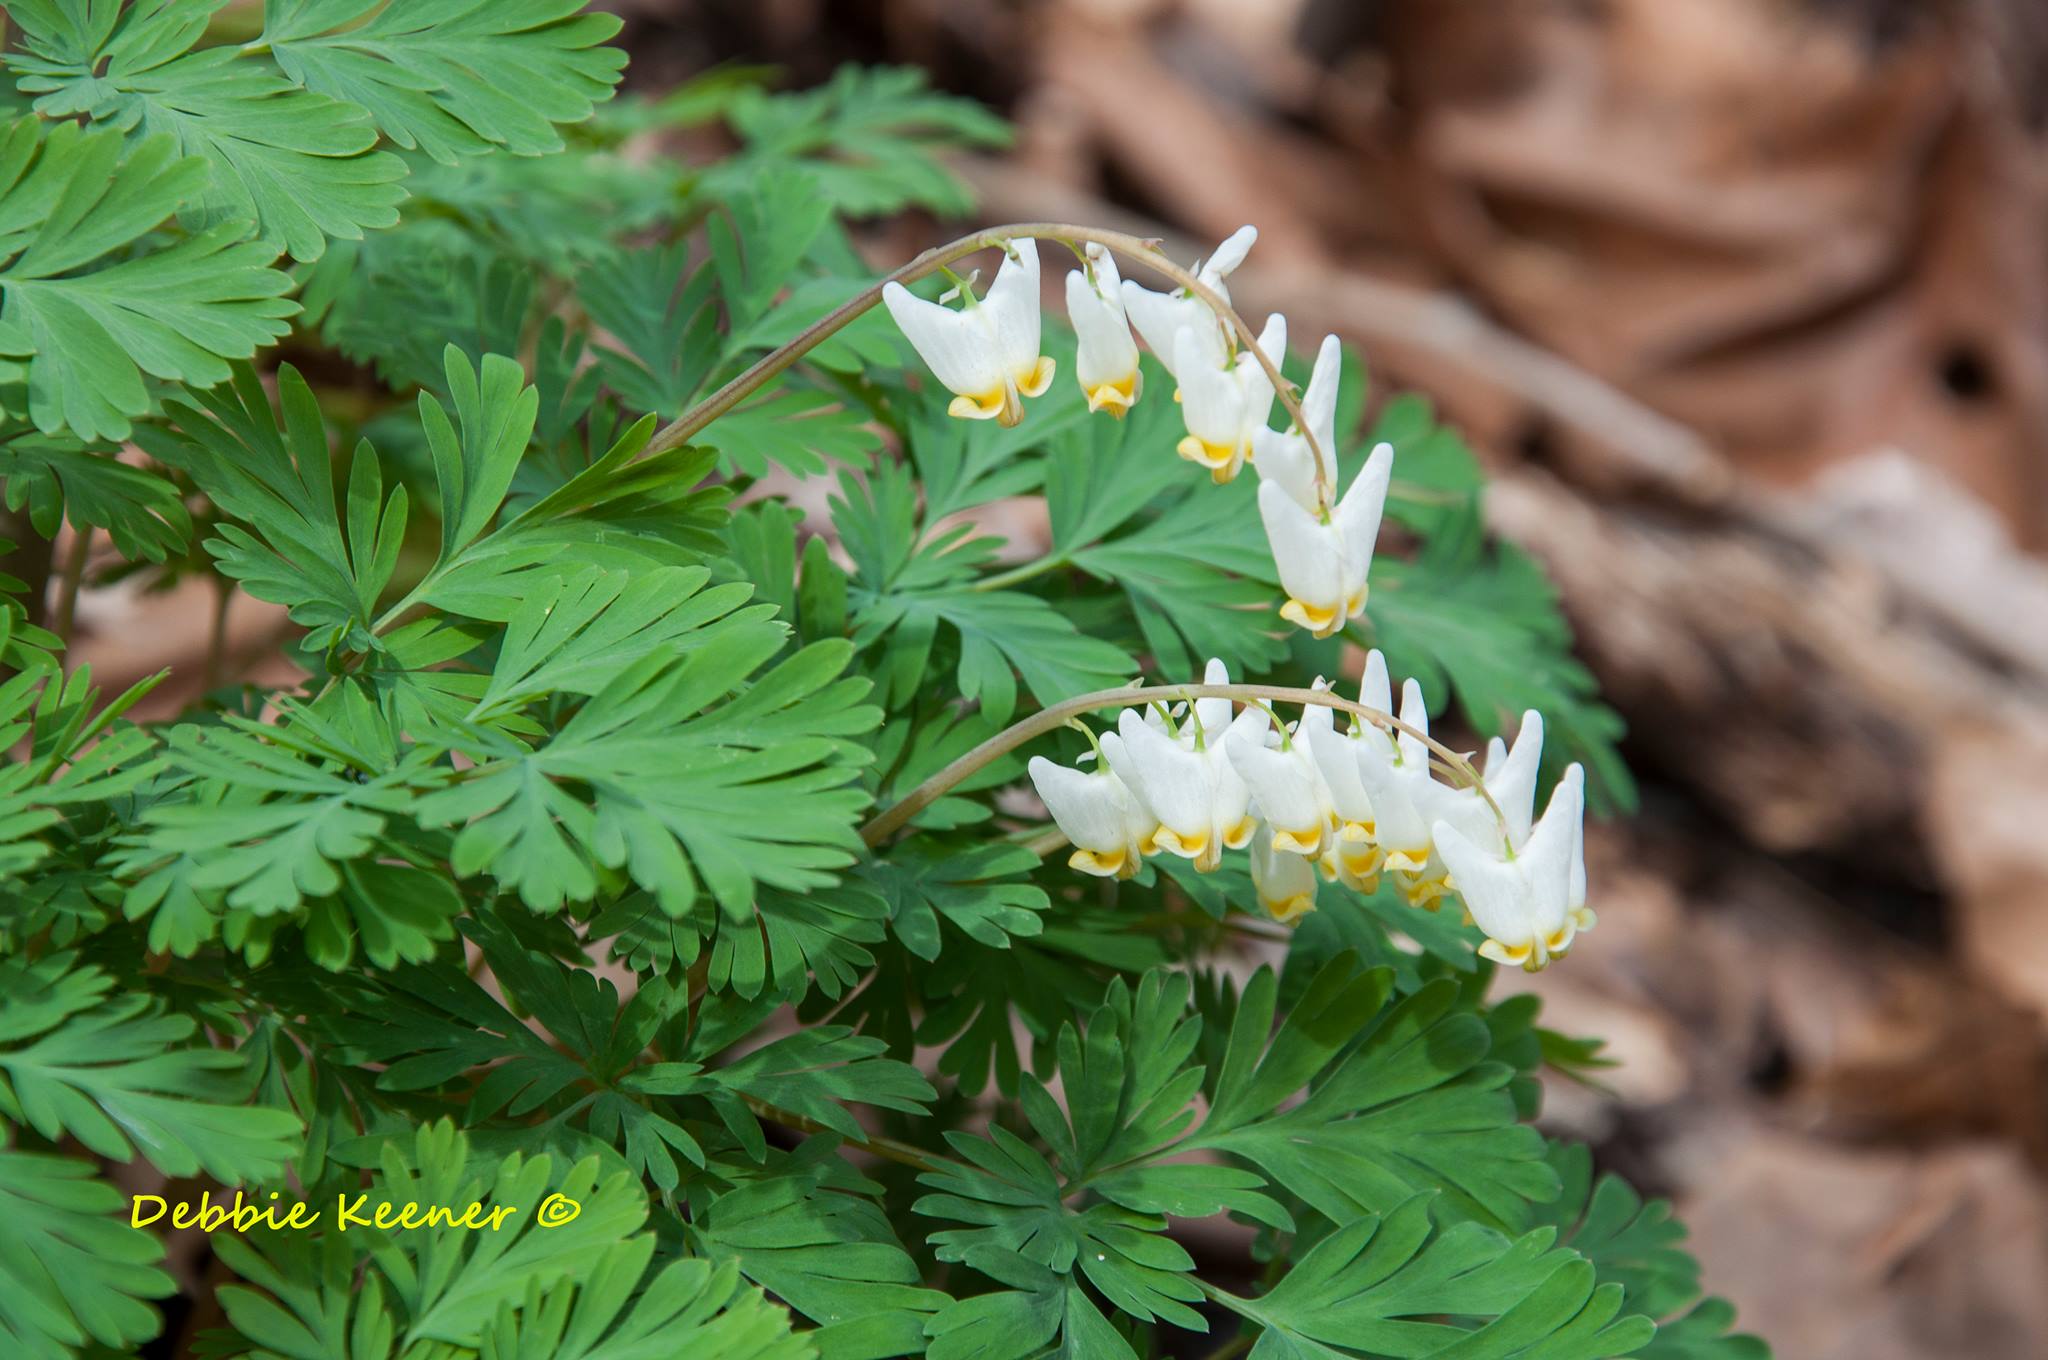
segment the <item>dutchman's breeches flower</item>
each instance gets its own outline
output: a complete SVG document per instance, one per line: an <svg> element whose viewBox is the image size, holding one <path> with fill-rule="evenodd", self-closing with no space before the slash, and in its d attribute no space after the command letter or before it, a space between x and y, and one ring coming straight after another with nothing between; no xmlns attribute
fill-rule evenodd
<svg viewBox="0 0 2048 1360"><path fill-rule="evenodd" d="M1393 873L1408 904L1434 910L1447 890L1444 867L1433 851L1429 813L1443 788L1432 778L1428 746L1405 730L1390 741L1374 741L1370 734L1354 744L1357 774L1375 812L1377 838L1384 855L1383 866ZM1416 732L1427 733L1428 714L1419 683L1412 677L1404 682L1400 719Z"/></svg>
<svg viewBox="0 0 2048 1360"><path fill-rule="evenodd" d="M1335 509L1327 518L1302 507L1280 482L1263 480L1258 493L1259 508L1282 586L1289 595L1280 615L1322 639L1340 631L1348 620L1362 612L1367 598L1369 571L1391 476L1393 449L1384 443L1377 446Z"/></svg>
<svg viewBox="0 0 2048 1360"><path fill-rule="evenodd" d="M1290 924L1315 908L1317 880L1312 861L1300 854L1279 848L1274 831L1269 824L1261 823L1250 845L1250 870L1255 892L1262 908L1276 921Z"/></svg>
<svg viewBox="0 0 2048 1360"><path fill-rule="evenodd" d="M1033 783L1057 826L1075 848L1068 861L1071 868L1100 877L1129 878L1138 872L1145 847L1155 823L1106 759L1093 771L1084 771L1057 764L1042 757L1033 757L1027 769Z"/></svg>
<svg viewBox="0 0 2048 1360"><path fill-rule="evenodd" d="M1590 929L1594 921L1582 902L1573 906L1574 887L1583 895L1583 877L1575 874L1583 831L1583 773L1575 765L1558 784L1546 810L1521 849L1501 855L1475 844L1449 822L1438 822L1432 832L1469 914L1489 938L1478 950L1482 956L1534 972L1568 951L1578 931Z"/></svg>
<svg viewBox="0 0 2048 1360"><path fill-rule="evenodd" d="M892 317L942 385L957 395L947 410L953 417L993 420L1010 427L1022 420L1022 398L1043 395L1053 379L1054 361L1040 354L1039 267L1036 241L1024 238L1006 243L1006 257L985 297L977 301L963 284L963 310L920 299L893 281L884 286L882 298Z"/></svg>
<svg viewBox="0 0 2048 1360"><path fill-rule="evenodd" d="M1111 759L1158 825L1151 838L1155 848L1191 860L1198 871L1209 872L1220 865L1223 850L1244 848L1254 831L1248 788L1233 768L1225 749L1233 726L1253 733L1264 725L1265 715L1254 708L1232 720L1228 700L1197 700L1184 715L1177 732L1169 732L1155 714L1148 717L1127 708L1118 719L1122 755L1112 753ZM1229 679L1220 661L1211 660L1204 683L1227 684Z"/></svg>
<svg viewBox="0 0 2048 1360"><path fill-rule="evenodd" d="M1395 747L1390 735L1366 721L1354 720L1347 735L1335 730L1333 709L1317 706L1306 709L1296 737L1305 732L1336 819L1334 843L1325 850L1324 871L1355 891L1376 892L1385 853L1379 843L1374 807L1359 774L1360 743L1375 743L1391 755ZM1359 693L1360 704L1384 713L1392 710L1389 675L1383 654L1376 649L1369 652Z"/></svg>
<svg viewBox="0 0 2048 1360"><path fill-rule="evenodd" d="M1192 331L1202 359L1211 366L1222 366L1232 347L1227 320L1216 313L1207 302L1186 289L1158 293L1130 281L1122 281L1121 290L1127 313L1137 332L1177 381L1182 381L1176 347L1180 331ZM1221 243L1212 256L1193 271L1197 279L1226 303L1230 300L1224 279L1240 265L1257 238L1256 228L1245 226Z"/></svg>
<svg viewBox="0 0 2048 1360"><path fill-rule="evenodd" d="M1249 789L1255 810L1269 828L1274 848L1295 855L1317 857L1334 838L1331 800L1303 732L1291 734L1269 728L1264 710L1253 708L1241 723L1233 724L1225 743L1233 767Z"/></svg>
<svg viewBox="0 0 2048 1360"><path fill-rule="evenodd" d="M1274 398L1274 386L1255 355L1246 350L1217 363L1196 331L1184 328L1175 339L1176 366L1187 436L1177 445L1180 456L1208 468L1215 483L1232 481L1253 453L1256 432L1266 428ZM1286 318L1272 314L1259 338L1259 347L1270 357L1285 353Z"/></svg>
<svg viewBox="0 0 2048 1360"><path fill-rule="evenodd" d="M1119 418L1139 399L1141 379L1139 353L1126 316L1124 297L1114 256L1099 244L1089 243L1086 248L1087 269L1069 272L1066 282L1068 313L1077 337L1076 376L1092 411L1105 410Z"/></svg>

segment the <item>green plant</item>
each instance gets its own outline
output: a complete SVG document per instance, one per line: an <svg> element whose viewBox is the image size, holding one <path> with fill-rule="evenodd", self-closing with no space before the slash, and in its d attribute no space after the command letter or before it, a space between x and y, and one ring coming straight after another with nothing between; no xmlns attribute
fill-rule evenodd
<svg viewBox="0 0 2048 1360"><path fill-rule="evenodd" d="M1224 295L1138 241L1049 223L978 233L915 261L901 283L1000 246L1021 270L1033 236L1076 247L1082 288L1107 307L1116 253L1188 286L1138 307L1195 329L1185 439L1167 374L1081 300L1039 365L1036 303L1016 284L976 307L1030 305L1032 339L942 372L996 385L963 423L882 309L928 341L960 324L880 288L855 248L852 224L967 205L932 152L1004 131L975 107L930 93L913 72L843 71L829 86L770 94L751 71L717 73L661 98L613 101L615 24L567 0L42 0L8 7L10 123L0 150L0 474L17 534L64 536L45 616L45 583L9 577L0 616L0 1350L29 1357L133 1352L167 1298L161 1230L204 1190L216 1326L175 1339L195 1355L372 1358L1267 1355L1714 1358L1763 1354L1702 1301L1677 1229L1530 1125L1538 1067L1586 1063L1523 999L1490 1002L1479 932L1444 906L1445 868L1494 937L1487 956L1542 964L1471 884L1531 846L1527 804L1537 791L1528 722L1483 785L1456 754L1433 771L1422 699L1300 688L1353 642L1487 738L1527 709L1572 812L1625 807L1616 723L1569 654L1569 638L1541 576L1483 534L1469 453L1414 397L1383 404L1361 439L1363 382L1328 345L1300 401ZM154 679L107 699L63 660L85 576L211 580L289 616L302 684L220 685L177 717L142 719ZM1360 819L1365 789L1294 825L1327 746L1468 842L1439 861ZM1023 795L1026 755L1078 757L1069 718L1156 700L1117 740L1088 733L1117 773L1033 771L1094 881L1048 856L1063 840ZM1168 807L1183 760L1248 781L1215 845ZM1051 527L1044 555L1015 561L976 514L1000 499L1042 500ZM1335 491L1361 465L1410 548L1373 556ZM1248 456L1333 540L1289 564L1307 540L1246 478L1211 483ZM1193 1219L1227 1219L1248 1269L1199 1269L1178 1230ZM643 153L663 131L716 123L735 149L707 165ZM1222 408L1281 378L1295 429ZM153 1198L114 1190L106 1167L139 1161L175 1182ZM828 517L807 519L786 494L797 479L837 478ZM1284 965L1246 972L1250 938L1284 947ZM1261 813L1253 870L1223 853Z"/></svg>

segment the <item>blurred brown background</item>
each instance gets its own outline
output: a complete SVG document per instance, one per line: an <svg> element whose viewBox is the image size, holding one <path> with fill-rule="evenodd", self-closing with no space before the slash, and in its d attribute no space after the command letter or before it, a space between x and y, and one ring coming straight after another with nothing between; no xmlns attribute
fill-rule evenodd
<svg viewBox="0 0 2048 1360"><path fill-rule="evenodd" d="M1554 1088L1546 1119L1681 1208L1709 1279L1788 1360L2048 1355L2048 1110L2042 1077L2048 1003L2048 566L2048 4L2034 0L621 0L636 83L658 89L721 60L774 61L800 86L848 60L914 63L1016 121L1015 151L964 165L991 221L1049 218L1134 226L1190 259L1246 220L1262 237L1232 291L1250 314L1284 309L1303 343L1334 329L1364 348L1379 386L1428 391L1497 469L1489 517L1549 566L1607 695L1628 717L1644 813L1599 833L1600 934L1539 982L1555 1025L1607 1036L1621 1062L1606 1091ZM906 223L901 254L930 243L933 224Z"/></svg>
<svg viewBox="0 0 2048 1360"><path fill-rule="evenodd" d="M2048 1355L2048 626L2048 90L2048 0L612 0L628 21L629 86L656 92L721 62L775 62L800 87L847 61L912 63L1015 120L1014 151L961 164L992 221L1051 218L1136 228L1190 260L1246 220L1262 239L1231 289L1248 314L1286 310L1299 344L1335 329L1365 350L1378 390L1423 389L1494 466L1489 518L1548 566L1608 697L1628 718L1643 813L1594 832L1600 933L1535 984L1555 1027L1607 1037L1619 1064L1602 1090L1554 1085L1545 1117L1687 1218L1708 1279L1787 1360L1999 1360ZM212 604L202 590L175 603L93 592L79 602L84 654L112 679L174 664L170 708L227 674L284 682L276 616L238 600L219 656L192 656ZM879 266L938 240L936 223L907 221L874 242Z"/></svg>

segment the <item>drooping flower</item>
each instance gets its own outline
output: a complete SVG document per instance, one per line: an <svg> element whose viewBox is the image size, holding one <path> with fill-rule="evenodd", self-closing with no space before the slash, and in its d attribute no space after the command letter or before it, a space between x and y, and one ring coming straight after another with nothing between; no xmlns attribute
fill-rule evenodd
<svg viewBox="0 0 2048 1360"><path fill-rule="evenodd" d="M1337 732L1332 709L1319 706L1305 710L1302 725L1337 820L1333 843L1325 850L1325 870L1352 889L1367 893L1376 892L1384 856L1379 843L1374 806L1359 775L1359 743L1375 743L1389 759L1395 752L1394 741L1385 730L1363 720L1355 720L1346 734ZM1384 712L1392 712L1389 673L1383 654L1375 648L1368 654L1358 696L1360 704Z"/></svg>
<svg viewBox="0 0 2048 1360"><path fill-rule="evenodd" d="M1250 870L1255 892L1262 907L1276 922L1291 923L1315 908L1317 881L1312 861L1303 855L1280 848L1271 824L1260 822L1250 845Z"/></svg>
<svg viewBox="0 0 2048 1360"><path fill-rule="evenodd" d="M1128 708L1119 717L1120 752L1109 757L1159 826L1151 835L1154 847L1193 861L1198 871L1208 872L1219 866L1223 850L1243 848L1251 839L1255 823L1249 815L1249 791L1230 763L1226 750L1227 735L1236 723L1250 729L1263 722L1264 715L1254 708L1232 720L1230 700L1205 698L1190 705L1173 731L1154 709L1143 716ZM1219 660L1209 661L1204 683L1228 684L1227 672Z"/></svg>
<svg viewBox="0 0 2048 1360"><path fill-rule="evenodd" d="M1075 366L1077 378L1087 398L1090 411L1105 410L1120 418L1139 398L1141 381L1139 355L1126 315L1124 295L1113 255L1098 243L1086 245L1088 269L1070 271L1065 282L1068 311L1078 342Z"/></svg>
<svg viewBox="0 0 2048 1360"><path fill-rule="evenodd" d="M1176 446L1182 457L1208 468L1215 483L1226 483L1234 478L1254 452L1254 435L1267 426L1275 390L1262 365L1249 350L1227 357L1216 357L1197 331L1183 328L1174 341L1183 417L1189 433ZM1277 313L1270 316L1259 338L1259 347L1276 362L1285 351L1286 319Z"/></svg>
<svg viewBox="0 0 2048 1360"><path fill-rule="evenodd" d="M1432 835L1470 915L1489 938L1479 949L1481 956L1534 971L1568 951L1578 931L1590 929L1594 920L1583 904L1573 905L1575 857L1583 835L1583 773L1566 772L1522 848L1498 855L1471 841L1450 822L1438 821Z"/></svg>
<svg viewBox="0 0 2048 1360"><path fill-rule="evenodd" d="M1334 837L1331 799L1300 724L1294 734L1272 728L1263 709L1252 708L1243 722L1232 725L1225 744L1234 769L1249 789L1255 810L1266 824L1275 849L1299 856L1317 857ZM1301 721L1306 724L1314 713L1329 714L1329 709L1310 705Z"/></svg>
<svg viewBox="0 0 2048 1360"><path fill-rule="evenodd" d="M1213 311L1207 302L1184 289L1158 293L1130 281L1122 281L1121 288L1128 316L1140 335L1171 374L1181 381L1176 345L1181 330L1192 330L1203 359L1212 366L1221 366L1230 348L1226 322ZM1193 271L1197 278L1227 304L1230 298L1224 281L1241 263L1258 236L1255 228L1247 225L1222 242L1206 262L1198 263Z"/></svg>
<svg viewBox="0 0 2048 1360"><path fill-rule="evenodd" d="M1259 508L1281 583L1288 596L1280 615L1320 638L1331 636L1362 611L1368 594L1368 575L1390 481L1394 453L1390 444L1380 443L1328 517L1304 508L1279 480L1263 480L1258 493Z"/></svg>
<svg viewBox="0 0 2048 1360"><path fill-rule="evenodd" d="M1262 482L1274 482L1307 513L1320 517L1325 497L1334 493L1338 471L1335 460L1335 415L1339 394L1341 346L1336 335L1325 336L1300 403L1306 429L1290 425L1286 431L1263 428L1254 432L1254 459ZM1317 472L1319 460L1322 474L1319 490Z"/></svg>
<svg viewBox="0 0 2048 1360"><path fill-rule="evenodd" d="M895 281L884 285L883 300L893 318L941 384L956 394L948 413L963 419L993 419L1008 427L1022 420L1022 398L1041 396L1053 380L1054 360L1040 354L1039 264L1035 240L1024 238L1006 243L1006 257L985 297L976 301L963 284L964 307L958 310L919 298Z"/></svg>
<svg viewBox="0 0 2048 1360"><path fill-rule="evenodd" d="M1091 772L1065 766L1034 756L1027 767L1030 778L1058 827L1075 848L1068 861L1071 868L1102 877L1128 878L1137 874L1146 844L1155 823L1106 757Z"/></svg>
<svg viewBox="0 0 2048 1360"><path fill-rule="evenodd" d="M1400 731L1391 742L1373 741L1369 736L1353 744L1356 772L1374 811L1376 839L1383 853L1383 866L1394 874L1408 904L1434 910L1446 890L1444 866L1433 851L1431 813L1437 810L1441 787L1432 777L1428 746L1413 733L1427 733L1428 711L1419 683L1412 677L1404 682L1400 720L1415 732Z"/></svg>

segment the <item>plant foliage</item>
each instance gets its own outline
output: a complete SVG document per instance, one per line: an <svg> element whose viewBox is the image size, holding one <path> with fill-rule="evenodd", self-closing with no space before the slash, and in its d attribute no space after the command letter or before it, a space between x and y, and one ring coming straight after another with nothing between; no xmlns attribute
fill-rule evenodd
<svg viewBox="0 0 2048 1360"><path fill-rule="evenodd" d="M817 90L774 92L759 71L721 71L657 99L616 99L618 21L568 0L37 1L8 6L0 167L0 464L10 536L79 546L73 579L238 593L287 631L293 683L102 694L35 580L0 578L0 1352L32 1358L130 1353L170 1324L181 1353L316 1360L1136 1358L1239 1338L1254 1357L1748 1357L1664 1211L1537 1132L1533 1004L1491 1001L1470 931L1331 890L1278 971L1239 966L1258 908L1241 873L1199 879L1157 863L1105 893L1045 861L1017 752L986 764L873 849L861 823L1023 715L1073 694L1223 658L1236 674L1295 684L1339 669L1343 644L1284 637L1248 480L1218 491L1176 459L1167 375L1125 423L1092 420L1064 381L1018 429L956 422L879 311L851 324L685 443L657 430L871 281L850 225L906 208L957 214L971 203L939 153L1005 141L1001 123L902 70L845 70ZM1632 798L1616 737L1537 568L1481 531L1472 456L1412 398L1342 413L1345 470L1378 438L1402 452L1393 510L1418 547L1378 564L1370 614L1352 627L1483 735L1538 707L1612 809ZM169 1309L162 1222L135 1226L119 1186L325 1210L313 1227L217 1226L202 1307ZM1179 1230L1225 1220L1264 1270L1212 1279ZM983 527L994 505L1042 499L1051 550L1022 557ZM406 1203L510 1210L499 1230L349 1219ZM710 162L641 150L707 124L733 148ZM579 1203L571 1222L541 1223L550 1196Z"/></svg>

